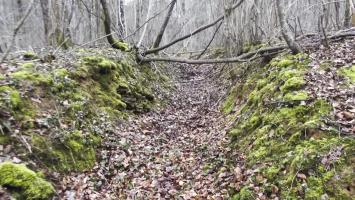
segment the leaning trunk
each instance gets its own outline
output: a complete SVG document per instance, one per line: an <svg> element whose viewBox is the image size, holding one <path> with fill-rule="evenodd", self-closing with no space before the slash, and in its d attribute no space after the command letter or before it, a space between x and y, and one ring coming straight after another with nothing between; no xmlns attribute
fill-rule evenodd
<svg viewBox="0 0 355 200"><path fill-rule="evenodd" d="M159 46L163 37L165 31L170 19L174 8L176 4L177 0L173 0L171 3L167 16L166 16L161 28L155 41L153 45L153 49L154 48L160 47Z"/></svg>
<svg viewBox="0 0 355 200"><path fill-rule="evenodd" d="M290 32L288 26L286 22L286 17L284 12L282 9L281 4L281 0L276 0L276 6L278 14L279 22L281 27L281 31L282 35L286 42L288 46L291 50L293 54L296 54L302 52L302 49L300 45L295 41Z"/></svg>

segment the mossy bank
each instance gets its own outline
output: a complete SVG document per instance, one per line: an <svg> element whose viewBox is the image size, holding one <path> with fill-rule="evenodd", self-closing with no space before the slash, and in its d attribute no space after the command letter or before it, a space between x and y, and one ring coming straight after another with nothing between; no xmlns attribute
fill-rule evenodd
<svg viewBox="0 0 355 200"><path fill-rule="evenodd" d="M90 170L95 164L97 158L96 151L100 146L105 135L113 131L116 121L122 121L130 115L150 111L158 101L153 92L155 86L166 82L166 78L154 72L149 65L141 65L134 62L133 55L126 53L125 57L118 60L106 57L97 53L78 57L74 62L63 65L45 63L39 59L33 60L38 55L25 53L24 60L6 64L12 69L7 71L0 78L0 106L1 110L0 119L0 145L4 148L10 147L10 154L19 158L24 162L35 163L36 168L45 170L49 174L54 172L62 174ZM31 182L25 182L26 186L20 185L9 179L16 177L6 177L7 182L0 181L0 185L14 189L20 189L19 195L25 195L29 199L42 199L33 196ZM9 163L1 165L5 171L10 165L12 172L5 176L17 175L23 177L28 181L27 176L37 179L35 173L28 170L22 165L13 165ZM48 186L46 192L54 190ZM31 194L27 194L29 190Z"/></svg>
<svg viewBox="0 0 355 200"><path fill-rule="evenodd" d="M254 199L260 192L270 198L279 196L283 199L352 199L354 195L354 175L355 159L354 153L355 142L354 138L341 135L333 128L324 129L324 118L330 114L332 110L331 103L325 99L311 98L306 88L305 76L309 69L308 65L309 59L307 55L299 55L284 55L274 59L267 64L253 63L253 73L248 73L242 83L238 83L230 90L229 95L222 106L222 111L232 118L237 117L236 123L229 132L231 139L231 145L245 155L247 167L255 171L249 183L245 184L239 191L230 191L235 194L233 200ZM250 184L261 189L256 192ZM349 74L347 69L342 72Z"/></svg>

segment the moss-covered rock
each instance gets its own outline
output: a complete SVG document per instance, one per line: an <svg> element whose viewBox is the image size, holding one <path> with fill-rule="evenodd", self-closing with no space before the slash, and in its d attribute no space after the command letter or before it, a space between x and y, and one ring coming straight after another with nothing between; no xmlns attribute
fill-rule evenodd
<svg viewBox="0 0 355 200"><path fill-rule="evenodd" d="M226 100L226 105L231 105L237 101L242 103L240 111L235 114L241 117L228 134L232 137L232 145L246 155L247 165L252 168L257 168L261 176L266 178L267 182L259 186L268 194L271 186L278 186L281 199L318 199L325 196L332 198L341 196L341 199L350 199L355 192L353 182L349 178L349 170L345 166L355 166L353 153L355 140L347 137L339 137L330 131L319 130L323 123L323 117L327 116L332 110L330 104L326 101L321 99L315 100L310 100L306 91L302 90L306 83L303 77L307 69L308 60L303 54L294 56L288 56L284 59L275 59L269 64L256 70L249 74L244 84L234 88L239 88L236 92L245 95L241 100L240 96L232 101L232 97ZM326 157L336 149L341 149L337 159L330 161ZM241 194L245 192L241 190L234 198L241 199ZM298 174L303 174L302 178L298 178ZM338 176L333 175L335 170Z"/></svg>
<svg viewBox="0 0 355 200"><path fill-rule="evenodd" d="M0 185L7 188L12 192L14 197L20 199L40 200L41 199L50 199L54 194L54 189L51 183L47 182L40 173L36 173L28 168L24 165L19 164L15 164L8 162L0 164Z"/></svg>

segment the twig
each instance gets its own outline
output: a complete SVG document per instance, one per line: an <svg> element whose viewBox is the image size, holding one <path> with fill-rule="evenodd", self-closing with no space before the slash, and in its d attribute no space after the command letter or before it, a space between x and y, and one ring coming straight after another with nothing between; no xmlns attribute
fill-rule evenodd
<svg viewBox="0 0 355 200"><path fill-rule="evenodd" d="M216 35L220 28L223 23L221 22L214 33L210 41L206 47L203 51L197 58L198 59L200 59L201 58L204 53L205 55L205 53L209 47L212 43Z"/></svg>
<svg viewBox="0 0 355 200"><path fill-rule="evenodd" d="M177 43L193 36L217 24L218 22L223 21L225 16L223 15L221 16L211 23L206 25L201 26L191 33L177 39L169 43L158 48L154 48L146 51L142 54L146 55L155 53L167 48ZM240 0L239 2L233 5L230 9L230 11L234 10L235 9L241 5L244 1L245 0Z"/></svg>

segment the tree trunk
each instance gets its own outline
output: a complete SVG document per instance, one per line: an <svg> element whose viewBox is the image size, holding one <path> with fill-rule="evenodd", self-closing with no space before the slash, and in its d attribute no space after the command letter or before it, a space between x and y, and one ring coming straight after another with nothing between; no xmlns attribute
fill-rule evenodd
<svg viewBox="0 0 355 200"><path fill-rule="evenodd" d="M49 31L51 27L50 24L49 8L49 4L48 0L40 0L40 3L42 12L43 24L44 28L45 42L47 46L49 43Z"/></svg>
<svg viewBox="0 0 355 200"><path fill-rule="evenodd" d="M64 36L66 41L65 42L66 46L68 47L73 45L71 32L70 27L72 20L74 12L75 6L75 0L71 0L70 3L70 5L67 4L65 7L65 14L64 19L65 23L63 29L64 27L63 33L64 31Z"/></svg>
<svg viewBox="0 0 355 200"><path fill-rule="evenodd" d="M125 33L125 31L126 27L124 19L125 17L124 7L123 0L119 0L118 3L119 4L118 7L118 21L119 33L119 37L122 38L124 37Z"/></svg>
<svg viewBox="0 0 355 200"><path fill-rule="evenodd" d="M224 33L223 31L224 39L224 47L226 48L228 56L231 56L233 52L233 47L236 42L234 38L233 32L232 29L233 23L231 15L232 13L232 7L231 9L234 0L223 0L224 10ZM238 51L237 54L239 53ZM239 49L241 49L240 47Z"/></svg>
<svg viewBox="0 0 355 200"><path fill-rule="evenodd" d="M115 39L111 30L111 19L109 11L106 0L100 0L101 5L102 5L104 17L104 27L106 35L106 36L108 43L113 47L111 48L119 49L125 51L127 50L127 47L123 45L121 45L122 43Z"/></svg>
<svg viewBox="0 0 355 200"><path fill-rule="evenodd" d="M153 49L154 48L160 47L159 46L163 37L165 31L170 19L174 8L177 2L177 0L173 0L171 3L169 10L166 17L165 18L165 19L158 34L156 39L153 45Z"/></svg>
<svg viewBox="0 0 355 200"><path fill-rule="evenodd" d="M139 29L140 25L141 9L141 0L137 0L137 3L134 5L136 6L135 13L135 18L136 16L135 21L135 28L138 29Z"/></svg>
<svg viewBox="0 0 355 200"><path fill-rule="evenodd" d="M167 44L157 48L153 48L143 52L143 55L146 55L158 52L167 48L177 43L193 36L215 25L219 22L224 20L224 15L221 16L216 19L216 20L209 24L204 25L198 28L190 33L179 38ZM235 10L238 7L244 2L244 0L240 0L239 2L234 4L231 8L231 11Z"/></svg>
<svg viewBox="0 0 355 200"><path fill-rule="evenodd" d="M137 42L137 47L140 47L143 41L145 33L146 33L148 23L147 25L147 22L144 26L143 31L140 38L138 44ZM148 0L148 9L146 17L146 21L148 21L150 16L151 8L151 0Z"/></svg>
<svg viewBox="0 0 355 200"><path fill-rule="evenodd" d="M345 12L344 27L346 28L350 28L351 26L351 18L352 20L351 9L352 9L351 6L351 1L353 0L346 0L345 5Z"/></svg>
<svg viewBox="0 0 355 200"><path fill-rule="evenodd" d="M22 18L18 22L13 32L11 40L7 50L6 51L0 61L0 63L3 63L10 52L14 44L15 40L16 37L21 28L33 9L35 4L35 0L32 0L29 5L25 12L25 13Z"/></svg>
<svg viewBox="0 0 355 200"><path fill-rule="evenodd" d="M281 32L288 46L291 50L293 54L296 54L302 52L302 49L300 45L295 41L290 32L288 26L286 22L286 17L281 5L281 0L276 0L276 5L279 21L281 28Z"/></svg>

